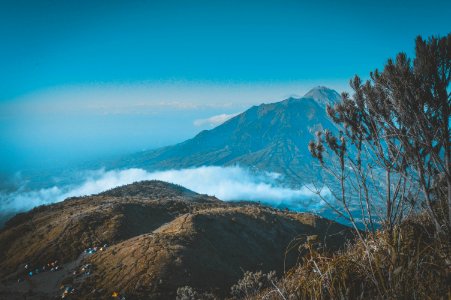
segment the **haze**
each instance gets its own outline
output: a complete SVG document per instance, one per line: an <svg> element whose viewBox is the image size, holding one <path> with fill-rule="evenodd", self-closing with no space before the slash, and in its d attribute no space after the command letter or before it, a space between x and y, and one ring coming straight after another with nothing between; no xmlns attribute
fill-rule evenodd
<svg viewBox="0 0 451 300"><path fill-rule="evenodd" d="M16 187L50 188L60 182L73 180L62 178L61 170L82 171L102 166L104 161L146 149L156 148L181 142L206 129L210 129L254 105L282 100L291 96L301 96L314 86L323 85L341 92L349 91L348 80L356 73L364 76L398 51L412 52L414 38L418 35L447 34L451 5L449 1L410 2L409 6L389 1L339 3L335 1L247 1L232 6L226 1L62 1L45 0L40 1L3 1L0 5L0 66L0 167L1 189Z"/></svg>

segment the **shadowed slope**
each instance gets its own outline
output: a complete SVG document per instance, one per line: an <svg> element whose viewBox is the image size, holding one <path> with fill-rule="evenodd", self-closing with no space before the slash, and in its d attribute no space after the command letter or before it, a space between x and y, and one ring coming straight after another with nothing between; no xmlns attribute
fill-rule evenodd
<svg viewBox="0 0 451 300"><path fill-rule="evenodd" d="M243 276L243 270L275 270L279 273L286 267L293 266L299 254L296 248L286 254L287 247L294 238L311 235L319 235L329 249L335 249L342 244L345 236L350 236L346 228L329 221L310 215L289 214L263 207L248 206L205 209L194 213L184 214L149 234L145 234L120 243L104 252L96 254L89 259L95 269L92 276L84 285L81 292L84 298L96 287L101 286L109 292L117 291L134 298L175 299L177 287L189 285L198 290L211 292L224 298L228 293L231 285ZM94 298L103 298L103 293L90 295Z"/></svg>

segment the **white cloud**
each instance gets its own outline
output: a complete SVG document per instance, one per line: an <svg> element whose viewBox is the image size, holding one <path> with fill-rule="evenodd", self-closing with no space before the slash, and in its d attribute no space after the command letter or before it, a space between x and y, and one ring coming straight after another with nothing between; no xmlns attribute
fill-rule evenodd
<svg viewBox="0 0 451 300"><path fill-rule="evenodd" d="M7 194L0 194L0 209L2 213L24 211L39 205L52 203L61 201L69 197L95 194L115 187L139 181L156 179L178 184L199 193L213 195L222 200L227 201L245 200L252 201L259 201L277 207L285 207L300 211L318 211L323 207L323 203L306 187L297 190L284 187L276 186L275 179L280 175L273 173L265 173L255 174L245 169L238 167L220 167L210 166L190 169L173 170L150 172L140 169L113 170L109 171L101 170L85 172L83 184L75 186L70 185L61 187L55 186L50 188L31 191L19 191ZM328 195L329 191L325 188L324 195Z"/></svg>
<svg viewBox="0 0 451 300"><path fill-rule="evenodd" d="M221 114L217 115L204 119L198 119L193 122L193 124L197 127L199 127L207 125L212 127L217 126L223 123L236 116L239 113L235 113L233 114Z"/></svg>

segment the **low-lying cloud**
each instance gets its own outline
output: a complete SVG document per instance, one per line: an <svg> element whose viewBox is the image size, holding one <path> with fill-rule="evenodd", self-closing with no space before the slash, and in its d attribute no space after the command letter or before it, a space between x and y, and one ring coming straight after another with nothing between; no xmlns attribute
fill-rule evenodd
<svg viewBox="0 0 451 300"><path fill-rule="evenodd" d="M204 119L197 119L192 123L197 127L199 127L207 125L210 126L217 126L221 124L238 115L238 113L233 113L235 114L221 114L217 115Z"/></svg>
<svg viewBox="0 0 451 300"><path fill-rule="evenodd" d="M281 175L274 173L262 173L256 174L239 167L223 167L210 166L187 169L150 172L145 170L136 168L121 170L113 170L107 171L103 169L84 172L84 179L82 183L77 185L56 186L38 190L27 191L21 190L11 193L0 193L0 210L4 215L27 210L40 205L58 202L70 197L96 194L115 187L143 180L161 180L181 185L198 193L211 195L225 201L236 201L240 200L257 201L276 207L293 209L299 211L319 211L323 205L320 199L305 186L300 189L294 189L278 186L275 180ZM325 190L323 195L327 195L329 191Z"/></svg>

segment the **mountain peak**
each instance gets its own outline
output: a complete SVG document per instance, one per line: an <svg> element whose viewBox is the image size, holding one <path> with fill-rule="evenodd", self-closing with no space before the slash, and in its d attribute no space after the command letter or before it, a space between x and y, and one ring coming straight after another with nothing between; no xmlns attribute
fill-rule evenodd
<svg viewBox="0 0 451 300"><path fill-rule="evenodd" d="M341 98L340 94L336 91L332 89L328 88L324 86L319 86L312 88L309 92L305 94L303 98L311 98L313 99L320 104L324 106L326 106L326 104L332 104L340 101L342 99Z"/></svg>

